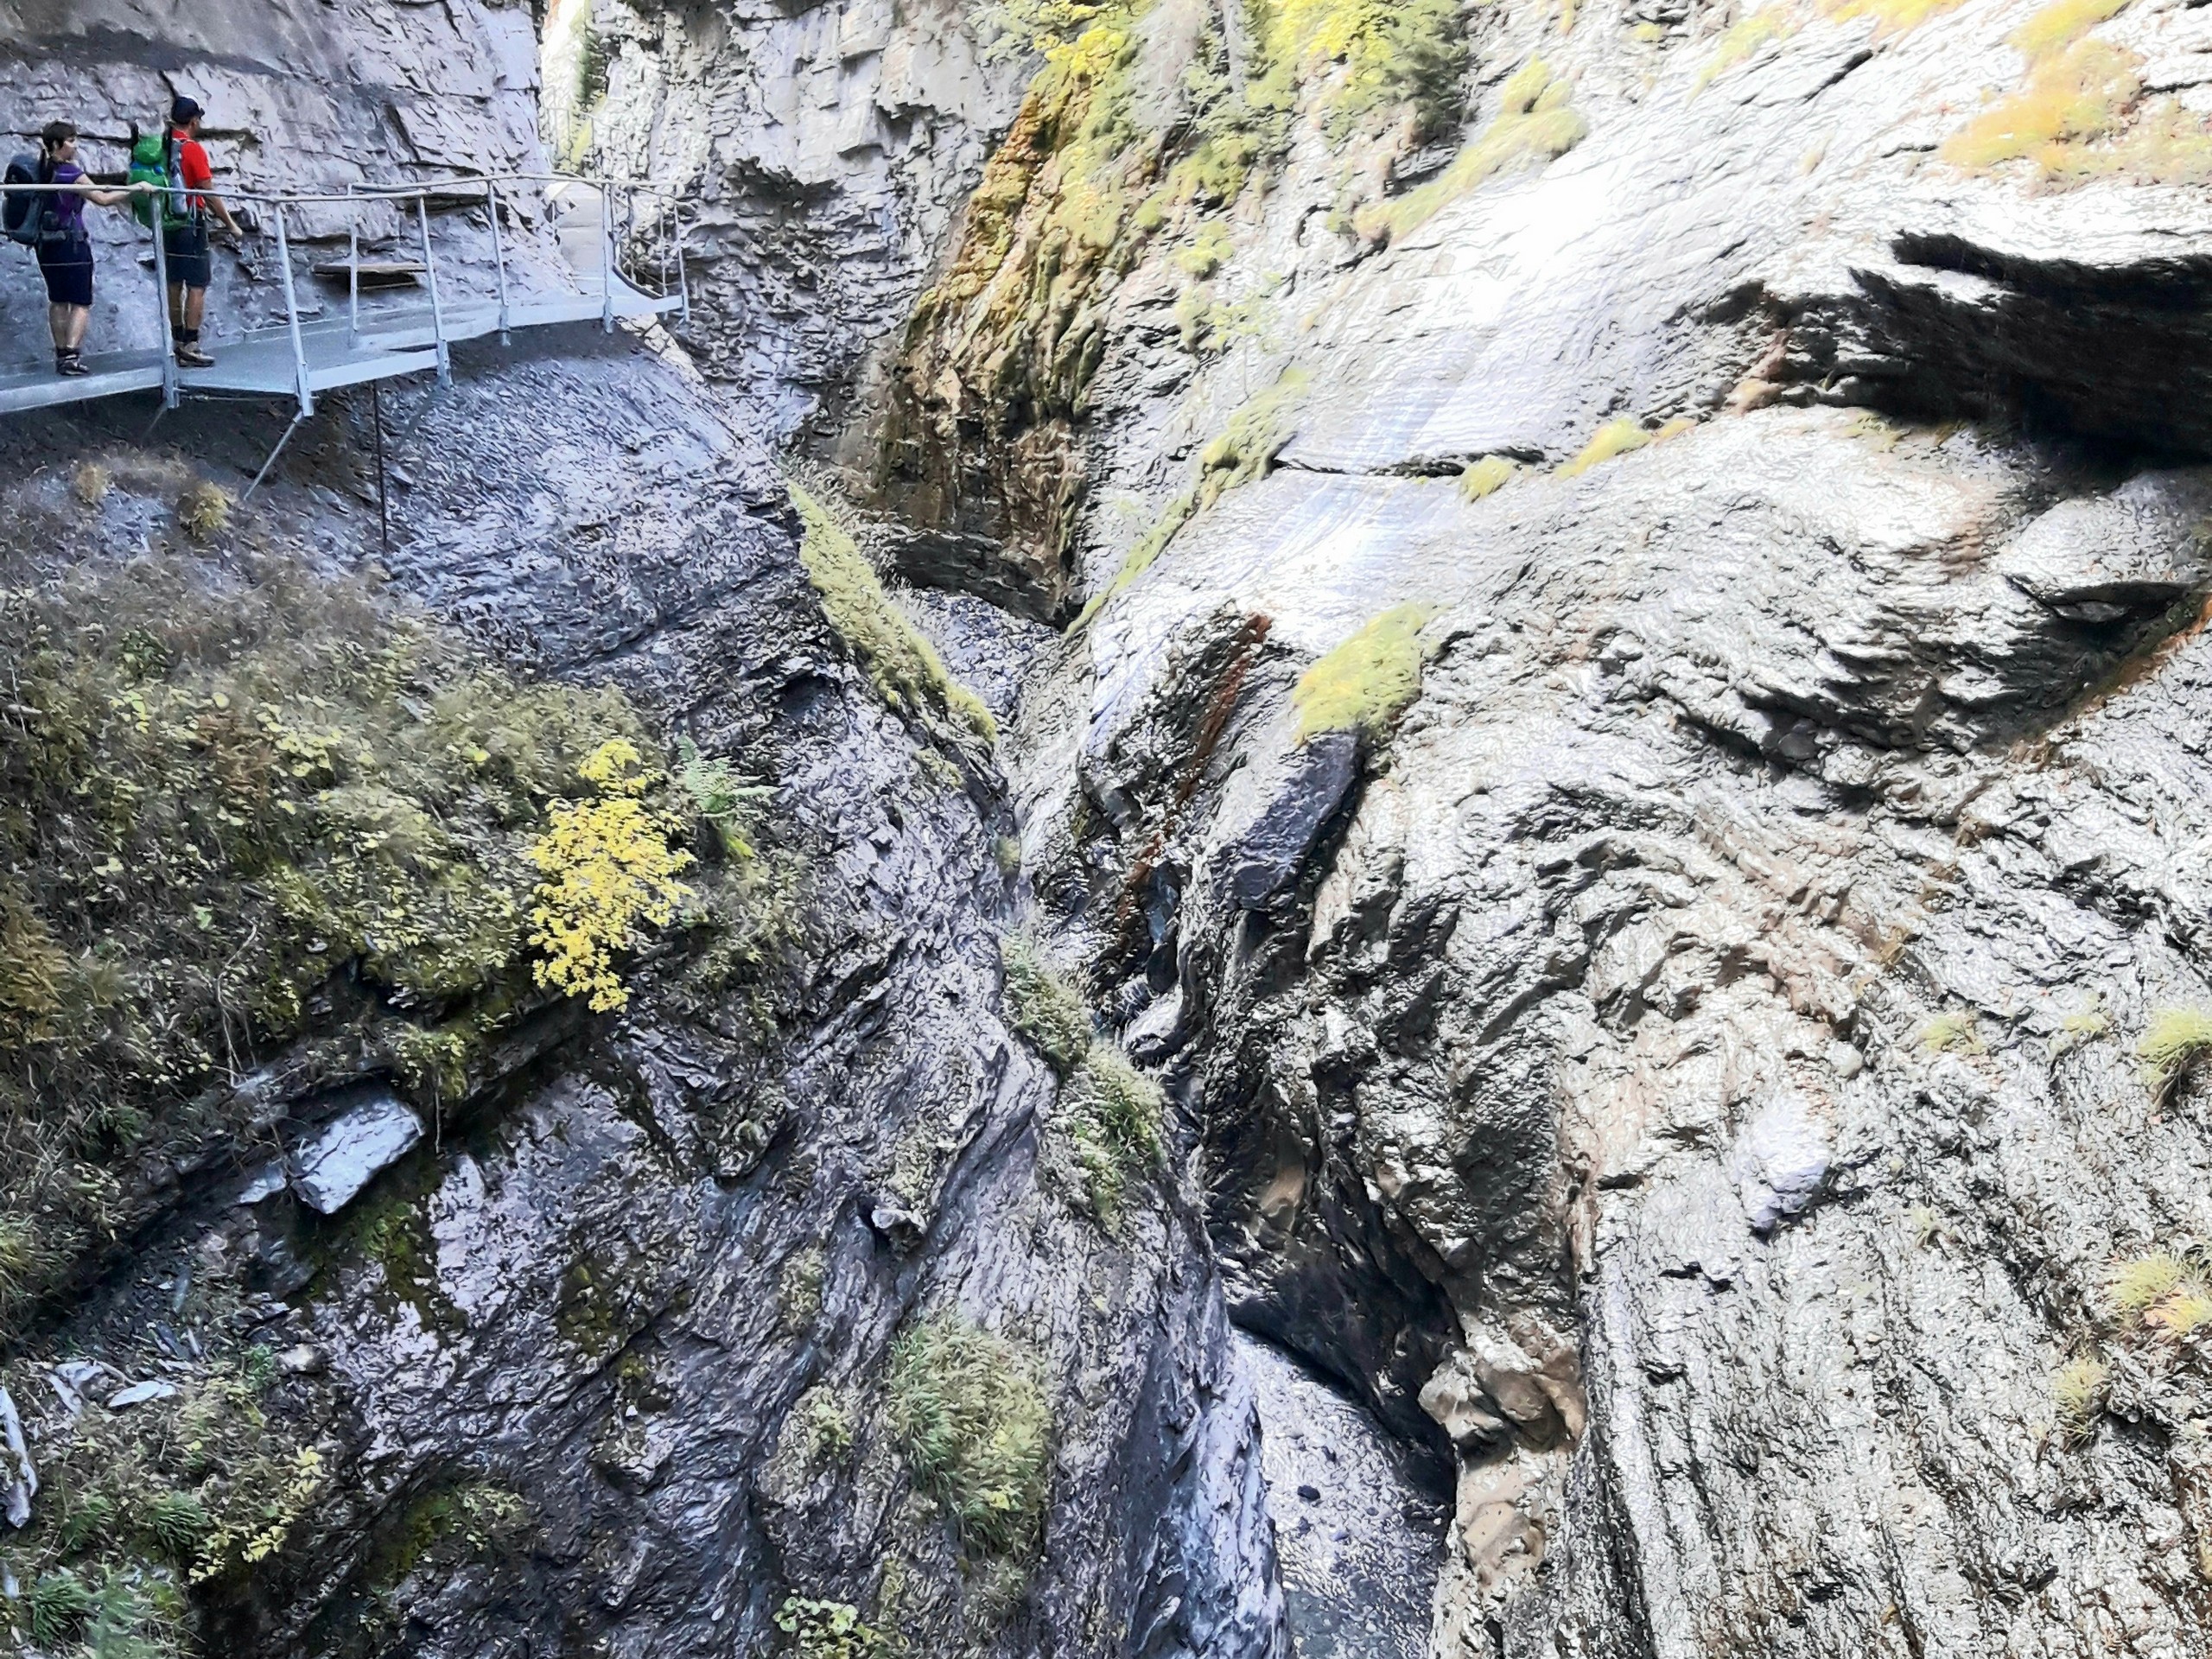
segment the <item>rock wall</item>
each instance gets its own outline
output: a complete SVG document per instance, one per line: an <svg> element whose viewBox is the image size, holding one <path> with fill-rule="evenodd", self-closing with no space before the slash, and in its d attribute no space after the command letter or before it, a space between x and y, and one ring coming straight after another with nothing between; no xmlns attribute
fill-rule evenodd
<svg viewBox="0 0 2212 1659"><path fill-rule="evenodd" d="M2186 1067L2152 1059L2168 1010L2204 1006L2196 938L2195 743L2206 448L2188 391L2202 373L2203 13L2166 5L1470 8L1461 118L1440 135L1346 114L1358 36L1295 61L1294 115L1270 130L1255 97L1207 126L1140 90L1156 82L1166 9L1135 10L1120 56L1088 61L1094 99L1119 94L1140 174L1024 151L988 277L916 334L914 385L936 399L923 526L967 536L977 590L1039 569L1090 599L1082 621L1031 686L1014 765L1039 894L1091 962L1098 1002L1132 1051L1188 1090L1205 1129L1211 1225L1238 1322L1292 1348L1406 1436L1446 1450L1459 1471L1453 1548L1437 1606L1436 1653L2181 1653L2202 1646L2212 1535L2205 1530L2193 1415L2207 1397L2196 1304L2209 1157ZM957 410L987 407L991 297L1052 286L1048 340L1079 325L1080 391L981 455ZM1249 118L1258 158L1232 188L1166 188L1211 137ZM1073 278L1049 231L1079 174L1094 186L1101 270ZM997 503L1063 492L1074 526L1055 544L1007 531ZM918 476L893 427L877 477Z"/></svg>
<svg viewBox="0 0 2212 1659"><path fill-rule="evenodd" d="M594 75L568 140L575 163L626 177L649 177L683 189L696 208L691 268L697 303L685 344L776 441L790 440L825 408L842 409L861 381L871 349L896 330L964 206L995 133L1009 117L1022 73L1016 63L988 61L976 23L955 0L861 0L797 7L594 0L575 26L589 41Z"/></svg>
<svg viewBox="0 0 2212 1659"><path fill-rule="evenodd" d="M19 1306L22 1233L0 1237L8 1345L0 1361L27 1461L10 1461L3 1622L26 1653L130 1638L159 1651L753 1654L814 1638L809 1621L860 1617L912 1653L1285 1655L1251 1386L1236 1365L1204 1226L1163 1164L1131 1169L1109 1211L1087 1198L1063 1085L1002 1009L1001 936L1019 929L1019 888L996 843L1014 827L988 745L915 701L893 712L862 645L830 626L768 443L788 434L817 369L834 378L906 299L944 199L899 191L982 142L926 102L883 17L765 19L767 94L809 54L824 65L802 143L753 106L715 102L683 139L731 143L732 239L807 267L804 236L774 237L746 205L822 194L872 143L894 149L815 249L848 289L747 309L734 266L707 264L699 315L728 323L739 395L721 397L668 342L582 328L461 351L454 384L330 398L254 504L184 530L173 502L197 474L237 493L283 428L283 412L187 404L147 447L142 407L102 404L11 426L7 584L31 588L152 559L199 590L359 573L526 676L620 690L671 753L682 739L765 783L757 831L791 881L792 933L773 968L730 968L727 995L703 993L681 935L641 951L625 1011L533 994L521 1008L376 1007L375 982L337 963L296 1051L232 1058L149 1131L177 1160L101 1151L124 1231L48 1274L63 1290ZM202 8L182 34L130 10L11 17L23 82L111 140L122 116L188 89L210 105L213 143L241 181L335 180L437 157L505 165L536 156L529 14L516 7ZM1039 1402L1018 1487L963 1485L913 1452L918 1410L998 1423L1010 1397ZM414 1071L336 1027L396 1013L412 1021L487 1018L498 1035L459 1076ZM179 1483L120 1517L66 1474L84 1435L125 1476ZM251 1470L273 1483L262 1532L210 1544L213 1494ZM206 1482L192 1413L212 1413L261 1449ZM218 306L266 305L268 271L229 269ZM882 124L841 150L830 118L842 106ZM693 61L687 96L729 62ZM721 29L703 7L669 28Z"/></svg>

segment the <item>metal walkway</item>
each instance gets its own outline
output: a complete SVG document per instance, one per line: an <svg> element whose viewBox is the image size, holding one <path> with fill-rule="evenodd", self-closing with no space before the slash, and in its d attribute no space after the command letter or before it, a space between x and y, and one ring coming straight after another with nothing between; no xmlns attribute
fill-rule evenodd
<svg viewBox="0 0 2212 1659"><path fill-rule="evenodd" d="M312 414L318 392L425 372L449 381L451 345L518 329L595 320L610 330L618 320L689 314L681 203L670 194L642 183L552 175L468 175L422 185L360 187L344 194L225 195L226 201L263 210L272 220L285 318L278 324L204 341L215 366L184 370L173 360L162 238L145 234L153 249L151 294L160 315L161 347L85 355L88 375L63 378L47 367L0 368L0 415L128 394L159 391L167 408L194 394L276 397L296 403L294 427ZM310 208L341 213L348 219L346 265L321 268L346 276L346 300L338 313L301 303L289 219ZM486 295L448 292L460 274L449 258L443 271L429 228L432 204L481 212L488 226L495 291ZM363 262L362 220L411 220L418 245L402 280L422 287L397 300L364 294L365 272L372 282L393 268ZM531 270L508 257L503 219L515 215L517 195L537 194L563 257L557 265ZM562 225L561 200L582 193L595 212L569 211ZM0 186L0 191L51 191L55 186ZM550 275L571 278L573 286L533 283ZM597 270L578 251L595 248Z"/></svg>

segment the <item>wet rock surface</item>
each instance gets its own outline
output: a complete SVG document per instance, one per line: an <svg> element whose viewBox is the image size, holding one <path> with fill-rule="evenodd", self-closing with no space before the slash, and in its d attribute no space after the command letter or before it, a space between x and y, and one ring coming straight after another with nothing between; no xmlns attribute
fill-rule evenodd
<svg viewBox="0 0 2212 1659"><path fill-rule="evenodd" d="M1240 1338L1237 1354L1257 1389L1271 1517L1275 1527L1289 1628L1299 1659L1421 1659L1428 1650L1436 1573L1448 1516L1433 1468L1424 1468L1404 1444L1381 1432L1364 1410L1265 1344Z"/></svg>

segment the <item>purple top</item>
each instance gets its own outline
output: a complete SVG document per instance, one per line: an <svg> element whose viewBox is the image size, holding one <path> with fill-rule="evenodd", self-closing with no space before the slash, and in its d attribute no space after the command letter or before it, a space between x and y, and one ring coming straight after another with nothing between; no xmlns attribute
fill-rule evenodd
<svg viewBox="0 0 2212 1659"><path fill-rule="evenodd" d="M71 240L84 240L88 234L83 219L86 200L79 194L66 191L54 194L49 198L48 215L44 226L48 233ZM78 183L86 177L84 170L73 162L62 162L53 165L48 181L56 185Z"/></svg>

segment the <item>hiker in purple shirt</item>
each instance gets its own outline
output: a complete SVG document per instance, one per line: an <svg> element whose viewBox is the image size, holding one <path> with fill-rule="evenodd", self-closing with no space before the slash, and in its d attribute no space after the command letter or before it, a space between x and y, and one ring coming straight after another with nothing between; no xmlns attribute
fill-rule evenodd
<svg viewBox="0 0 2212 1659"><path fill-rule="evenodd" d="M81 360L81 346L88 327L93 289L93 260L91 241L83 218L86 202L110 207L130 200L129 190L92 188L76 161L77 130L67 121L48 123L41 133L41 182L81 187L46 195L40 213L36 256L47 288L57 374L79 377L90 372Z"/></svg>

